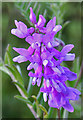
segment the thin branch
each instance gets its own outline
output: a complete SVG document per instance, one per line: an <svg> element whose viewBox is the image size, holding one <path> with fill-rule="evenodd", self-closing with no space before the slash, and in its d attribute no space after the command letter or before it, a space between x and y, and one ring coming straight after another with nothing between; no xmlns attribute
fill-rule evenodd
<svg viewBox="0 0 83 120"><path fill-rule="evenodd" d="M75 84L74 88L76 88L81 78L83 70L83 60L82 63L80 70L79 76Z"/></svg>
<svg viewBox="0 0 83 120"><path fill-rule="evenodd" d="M60 120L60 109L57 109L58 116L58 120Z"/></svg>

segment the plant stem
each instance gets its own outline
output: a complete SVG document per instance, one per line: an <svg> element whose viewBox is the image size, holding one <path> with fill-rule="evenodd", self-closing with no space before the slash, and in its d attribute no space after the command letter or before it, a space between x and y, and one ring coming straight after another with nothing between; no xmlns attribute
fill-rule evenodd
<svg viewBox="0 0 83 120"><path fill-rule="evenodd" d="M80 70L79 76L75 84L74 88L76 88L79 82L82 75L83 69L83 60L82 63Z"/></svg>
<svg viewBox="0 0 83 120"><path fill-rule="evenodd" d="M57 109L58 115L58 120L60 120L60 109Z"/></svg>

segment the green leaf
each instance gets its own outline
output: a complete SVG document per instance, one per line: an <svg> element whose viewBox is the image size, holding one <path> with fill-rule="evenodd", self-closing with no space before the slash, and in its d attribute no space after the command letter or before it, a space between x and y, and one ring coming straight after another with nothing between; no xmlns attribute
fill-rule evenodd
<svg viewBox="0 0 83 120"><path fill-rule="evenodd" d="M33 89L32 80L34 78L30 77L28 86L27 91L29 97L30 97Z"/></svg>
<svg viewBox="0 0 83 120"><path fill-rule="evenodd" d="M5 65L7 68L12 74L15 78L16 79L17 78L16 75L15 71L8 65Z"/></svg>
<svg viewBox="0 0 83 120"><path fill-rule="evenodd" d="M2 64L2 66L0 66L0 70L4 72L10 76L9 70Z"/></svg>
<svg viewBox="0 0 83 120"><path fill-rule="evenodd" d="M31 100L30 102L28 99L27 99L19 95L17 95L13 97L24 102L31 105L32 106Z"/></svg>
<svg viewBox="0 0 83 120"><path fill-rule="evenodd" d="M15 63L13 61L10 53L12 48L11 47L8 43L8 45L6 49L5 58L4 59L4 63L10 65L12 68L12 65Z"/></svg>
<svg viewBox="0 0 83 120"><path fill-rule="evenodd" d="M48 117L48 113L45 107L40 104L39 105L40 109L45 113L43 114L45 119L46 118Z"/></svg>
<svg viewBox="0 0 83 120"><path fill-rule="evenodd" d="M24 85L23 79L21 75L15 66L13 64L12 68L14 71L15 72L17 81L20 81L18 82L22 85Z"/></svg>
<svg viewBox="0 0 83 120"><path fill-rule="evenodd" d="M25 86L23 86L18 82L12 82L15 84L18 86L19 86L19 87L27 98L28 98L28 95L26 89L23 87Z"/></svg>

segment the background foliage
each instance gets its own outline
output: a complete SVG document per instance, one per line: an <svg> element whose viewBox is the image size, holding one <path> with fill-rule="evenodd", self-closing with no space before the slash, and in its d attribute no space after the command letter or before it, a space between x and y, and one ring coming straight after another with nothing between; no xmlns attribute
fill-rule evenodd
<svg viewBox="0 0 83 120"><path fill-rule="evenodd" d="M64 64L70 68L71 70L75 72L79 75L80 68L81 62L81 3L39 3L31 3L31 4L27 2L28 3L6 3L6 2L2 4L2 46L2 56L4 61L4 58L7 45L9 44L13 47L22 47L27 48L30 46L23 40L25 39L20 39L15 36L11 34L11 29L14 28L15 28L14 21L15 19L19 21L19 20L23 22L29 27L31 26L29 18L29 12L30 14L29 7L31 6L36 14L37 16L37 20L39 14L43 14L47 21L47 22L55 16L56 16L57 20L57 24L61 24L63 27L61 34L62 35L58 34L55 36L58 37L62 39L65 43L66 44L74 44L75 47L74 48L72 51L73 54L73 51L76 55L76 59L73 65L73 62L65 62ZM25 103L22 102L17 100L18 99L14 99L15 94L19 94L15 86L12 82L10 77L6 74L3 72L2 80L3 84L2 83L3 90L2 88L3 96L3 108L2 110L3 114L3 118L19 118L17 117L24 118L33 118L33 116L32 114L25 104ZM28 72L26 69L27 65L28 67L29 62L25 62L27 63L23 63L19 64L21 69L23 78L23 80L26 90L29 82ZM78 102L72 103L75 109L74 113L69 113L69 118L79 118L81 113L81 109L80 104L81 106L81 101L79 100ZM37 95L39 88L35 85L32 89L32 95ZM11 49L10 51L12 51L10 53L12 57L17 56L17 53ZM72 82L69 82L69 85L73 87L76 81ZM46 108L48 108L47 104L42 101L42 102ZM54 108L52 117L54 117L56 109L55 110ZM80 89L80 84L79 82L78 89L79 91ZM17 63L13 63L17 65L19 65ZM33 99L30 100L33 101Z"/></svg>

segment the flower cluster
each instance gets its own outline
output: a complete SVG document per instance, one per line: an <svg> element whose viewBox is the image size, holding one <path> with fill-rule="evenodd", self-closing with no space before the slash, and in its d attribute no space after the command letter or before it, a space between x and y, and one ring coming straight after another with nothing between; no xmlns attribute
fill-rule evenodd
<svg viewBox="0 0 83 120"><path fill-rule="evenodd" d="M11 32L13 34L20 38L25 38L25 41L29 43L30 45L31 46L27 49L23 48L19 48L13 47L13 48L16 52L20 54L20 55L14 58L13 59L14 62L19 62L17 63L25 62L29 60L31 62L27 68L27 70L35 69L33 70L36 72L29 72L29 76L32 77L33 77L32 83L34 86L37 82L37 86L40 86L41 82L41 80L42 76L44 80L43 83L43 87L39 89L42 93L43 91L43 96L45 103L47 100L47 96L48 98L48 103L50 107L58 108L62 107L70 112L73 112L74 110L70 103L69 104L69 100L78 100L80 93L77 89L71 87L67 87L65 83L66 80L72 81L76 79L77 78L77 74L71 71L67 68L63 66L61 66L61 63L64 61L73 61L75 57L75 54L73 54L69 53L74 46L73 44L64 45L63 49L60 51L57 50L57 48L60 44L60 42L54 38L58 31L60 31L62 27L61 25L56 25L56 17L55 17L49 21L45 28L44 26L46 22L45 18L41 15L39 15L39 19L37 23L36 17L31 7L30 10L30 20L34 25L34 27L27 28L27 27L23 22L15 20L16 29L12 29ZM56 50L55 48L56 46Z"/></svg>

